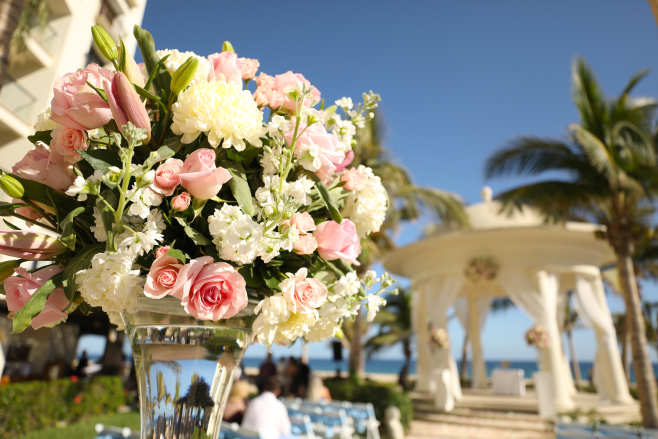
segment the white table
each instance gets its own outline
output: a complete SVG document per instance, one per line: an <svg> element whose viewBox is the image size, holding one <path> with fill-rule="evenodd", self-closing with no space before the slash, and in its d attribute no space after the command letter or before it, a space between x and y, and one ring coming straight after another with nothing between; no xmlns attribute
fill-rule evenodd
<svg viewBox="0 0 658 439"><path fill-rule="evenodd" d="M502 395L524 396L526 391L525 385L524 372L522 369L494 369L492 372L492 382L493 394Z"/></svg>

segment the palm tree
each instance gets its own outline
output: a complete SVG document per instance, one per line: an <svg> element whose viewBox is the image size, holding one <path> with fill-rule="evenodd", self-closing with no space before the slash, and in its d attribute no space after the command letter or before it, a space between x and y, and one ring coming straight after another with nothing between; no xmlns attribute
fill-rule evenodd
<svg viewBox="0 0 658 439"><path fill-rule="evenodd" d="M399 343L402 343L405 360L405 365L409 371L412 354L411 348L413 336L411 306L412 308L412 291L409 289L399 289L399 295L393 295L390 294L385 297L387 303L384 308L379 311L372 323L379 324L378 333L370 338L365 345L368 356Z"/></svg>
<svg viewBox="0 0 658 439"><path fill-rule="evenodd" d="M561 323L564 332L566 333L569 347L569 351L572 363L572 367L574 372L574 376L576 383L581 383L582 379L582 376L579 363L577 359L575 347L572 336L572 332L575 327L578 320L578 315L572 307L571 308L570 299L571 293L569 293Z"/></svg>
<svg viewBox="0 0 658 439"><path fill-rule="evenodd" d="M373 233L361 242L363 250L359 260L361 264L358 271L362 274L385 253L395 247L393 236L403 222L416 220L427 213L436 221L448 222L460 226L468 226L468 218L464 210L462 201L457 195L434 188L415 186L410 173L395 161L389 150L383 145L384 127L381 115L376 112L375 117L366 122L365 127L357 131L356 144L353 149L355 155L352 166L364 165L372 168L375 175L380 177L383 185L387 191L390 202L386 219L379 232ZM347 323L344 327L344 332L350 348L349 367L351 375L361 375L364 370L362 336L366 330L361 314L358 314L353 322Z"/></svg>
<svg viewBox="0 0 658 439"><path fill-rule="evenodd" d="M43 30L47 24L48 16L47 0L0 0L0 88L5 82L10 60L10 52L20 55L25 49L25 39L29 32L32 26L36 25Z"/></svg>
<svg viewBox="0 0 658 439"><path fill-rule="evenodd" d="M634 101L628 96L636 84L647 74L646 70L634 75L617 99L606 99L590 68L581 57L574 61L572 77L573 97L580 116L580 124L572 124L568 141L527 136L515 139L509 145L493 154L487 161L485 171L487 178L509 175L527 175L534 176L551 171L559 171L567 175L565 179L546 180L511 189L498 197L506 210L531 206L544 213L548 221L563 221L573 218L585 219L607 226L604 236L615 252L620 285L624 296L644 426L652 428L658 427L658 406L655 381L646 343L646 335L633 262L633 243L637 240L636 231L646 226L637 222L637 210L648 207L647 188L654 184L656 161L654 142L650 135L650 121L656 108L655 101Z"/></svg>

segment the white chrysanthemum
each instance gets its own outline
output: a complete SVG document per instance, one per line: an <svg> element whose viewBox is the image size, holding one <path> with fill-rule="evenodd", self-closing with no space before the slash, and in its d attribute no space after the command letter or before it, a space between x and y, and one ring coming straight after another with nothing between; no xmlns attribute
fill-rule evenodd
<svg viewBox="0 0 658 439"><path fill-rule="evenodd" d="M287 345L298 338L306 335L315 324L318 318L318 312L314 309L312 312L304 313L305 312L291 313L291 314L287 321L279 324L278 325L275 333L273 343L282 346Z"/></svg>
<svg viewBox="0 0 658 439"><path fill-rule="evenodd" d="M331 287L336 295L343 297L347 297L356 295L360 291L361 283L355 272L350 272L343 276Z"/></svg>
<svg viewBox="0 0 658 439"><path fill-rule="evenodd" d="M124 310L132 313L137 303L137 294L142 288L138 270L132 270L133 258L126 252L109 253L105 252L96 254L93 258L89 269L78 272L76 279L76 283L83 298L88 304L94 307L100 306L106 312L120 312Z"/></svg>
<svg viewBox="0 0 658 439"><path fill-rule="evenodd" d="M95 207L93 214L95 225L90 227L91 232L93 233L95 238L100 242L106 242L108 238L102 219L101 211Z"/></svg>
<svg viewBox="0 0 658 439"><path fill-rule="evenodd" d="M37 119L34 126L35 131L49 131L54 129L61 124L55 122L50 119L51 115L51 108L49 107L44 110L38 114Z"/></svg>
<svg viewBox="0 0 658 439"><path fill-rule="evenodd" d="M365 237L370 233L379 231L381 226L385 220L388 203L387 193L381 182L380 178L374 174L371 168L360 165L356 170L361 174L363 181L363 187L359 190L353 191L348 195L345 206L342 212L344 217L348 217L355 224L357 233L361 237Z"/></svg>
<svg viewBox="0 0 658 439"><path fill-rule="evenodd" d="M373 294L367 295L368 302L367 306L368 310L367 315L367 321L371 323L374 319L380 307L386 305L386 300L381 297L381 296Z"/></svg>
<svg viewBox="0 0 658 439"><path fill-rule="evenodd" d="M192 51L181 52L175 49L173 50L165 49L167 50L159 50L155 53L161 58L166 55L170 55L164 63L170 74L172 74L191 56L196 57L199 61L198 67L192 82L207 82L210 69L210 62L204 57L197 55Z"/></svg>
<svg viewBox="0 0 658 439"><path fill-rule="evenodd" d="M306 334L305 339L310 342L318 342L326 340L336 335L339 328L337 322L328 319L320 318L310 329L308 333Z"/></svg>
<svg viewBox="0 0 658 439"><path fill-rule="evenodd" d="M227 148L234 147L238 152L246 149L245 140L255 146L262 146L261 138L267 133L267 128L263 124L263 114L258 108L256 103L248 90L242 90L235 84L222 81L212 81L208 82L197 82L179 94L178 100L173 107L173 122L171 126L172 131L178 135L183 135L182 142L188 144L195 140L202 132L208 134L208 140L210 145L216 149L223 139L222 147Z"/></svg>

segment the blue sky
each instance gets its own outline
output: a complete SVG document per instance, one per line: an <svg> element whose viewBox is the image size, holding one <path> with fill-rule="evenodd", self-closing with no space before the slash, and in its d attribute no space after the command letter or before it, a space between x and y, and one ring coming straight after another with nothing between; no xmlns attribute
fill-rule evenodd
<svg viewBox="0 0 658 439"><path fill-rule="evenodd" d="M153 34L157 49L191 50L202 56L220 51L223 40L230 40L239 56L259 59L261 71L273 75L290 70L304 74L329 103L345 95L358 99L363 91L371 90L382 95L381 109L387 122L387 147L413 174L417 183L457 192L469 203L480 201L481 186L488 183L496 193L525 181L520 179L484 182L482 168L487 156L516 135L562 136L569 123L578 121L570 95L570 63L576 54L583 55L593 68L608 95L618 94L632 73L648 67L654 71L636 88L636 95L658 96L658 31L647 0L552 1L548 2L508 1L329 1L184 2L169 0L148 1L143 26ZM519 311L514 310L490 317L482 335L486 359L533 359L535 353L524 345L522 335L532 322ZM594 336L587 330L576 331L576 343L580 358L588 361L594 357ZM401 245L418 238L419 225L406 228L397 239ZM462 331L454 321L450 328L456 355L461 352ZM311 356L328 357L332 354L324 342L311 348ZM658 288L646 284L645 297L657 300ZM623 309L622 300L610 297L612 310ZM247 356L264 356L264 349L251 347ZM386 357L400 357L400 351L394 348Z"/></svg>

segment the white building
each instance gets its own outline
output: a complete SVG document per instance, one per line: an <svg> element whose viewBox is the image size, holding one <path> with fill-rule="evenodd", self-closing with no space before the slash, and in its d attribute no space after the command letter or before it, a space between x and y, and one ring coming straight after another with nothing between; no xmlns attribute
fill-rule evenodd
<svg viewBox="0 0 658 439"><path fill-rule="evenodd" d="M133 33L134 24L141 24L147 0L48 0L49 12L49 20L46 29L42 32L36 27L27 40L27 52L19 57L13 57L8 72L9 77L0 90L0 168L10 171L12 165L21 159L33 146L26 138L34 132L33 126L39 112L48 107L53 96L52 90L55 78L84 67L92 62L103 66L106 61L97 50L92 40L91 27L95 25L102 25L117 42L122 38L129 53L134 54L137 45Z"/></svg>

